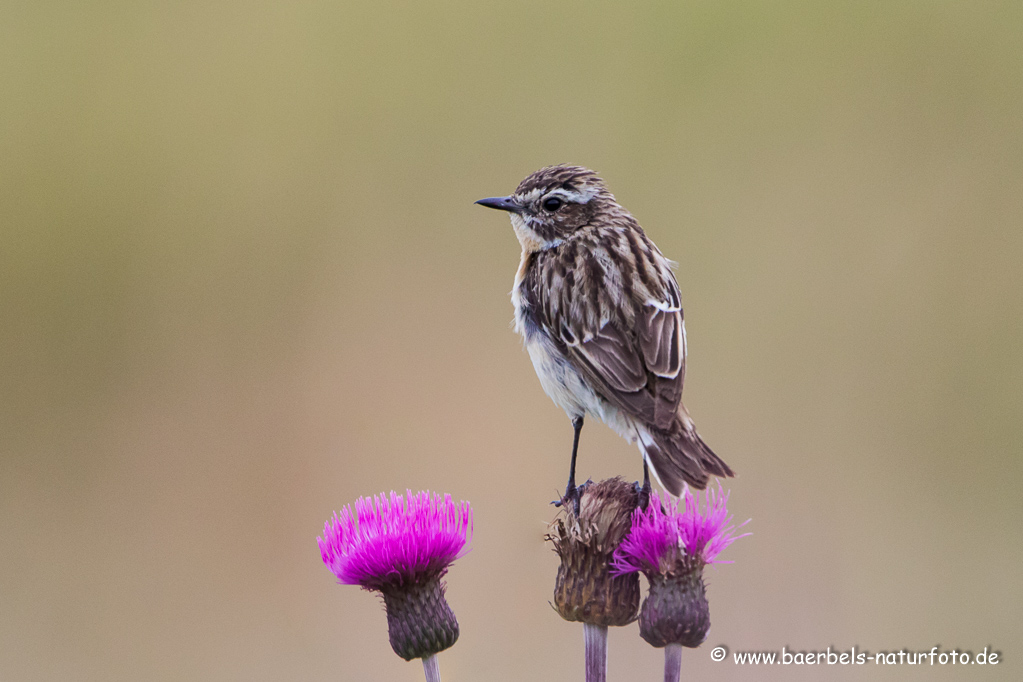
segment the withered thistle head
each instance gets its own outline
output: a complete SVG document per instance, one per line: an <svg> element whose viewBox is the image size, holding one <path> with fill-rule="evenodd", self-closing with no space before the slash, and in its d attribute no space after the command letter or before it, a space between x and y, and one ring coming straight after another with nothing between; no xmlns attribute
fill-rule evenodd
<svg viewBox="0 0 1023 682"><path fill-rule="evenodd" d="M736 527L729 524L731 520L726 507L728 497L719 486L716 492L711 488L705 495L704 511L700 511L695 496L687 490L684 496L684 508L680 511L678 502L666 496L663 500L654 493L646 510L637 510L634 514L631 533L616 551L613 563L614 574L633 575L642 570L650 582L649 593L643 604L639 619L641 636L654 647L663 647L673 643L688 647L698 647L704 640L710 628L709 605L706 598L703 570L707 563L728 563L715 560L718 554L740 536L734 535Z"/></svg>
<svg viewBox="0 0 1023 682"><path fill-rule="evenodd" d="M554 597L555 608L564 620L603 626L623 626L635 620L639 604L639 583L637 574L612 575L610 564L617 548L630 531L633 511L638 507L639 497L635 486L618 477L580 487L581 496L578 516L571 504L562 505L562 511L549 528L548 537L561 560L557 575Z"/></svg>
<svg viewBox="0 0 1023 682"><path fill-rule="evenodd" d="M370 498L360 498L355 503L355 513L349 505L325 524L324 537L318 539L322 559L342 584L352 584L381 593L386 607L389 637L392 649L405 660L427 657L453 646L459 635L458 623L444 596L445 586L441 580L454 560L468 552L467 543L472 537L472 510L468 502L455 503L449 495L442 496L425 491L415 494L408 490L405 498L392 492L389 498L383 494Z"/></svg>

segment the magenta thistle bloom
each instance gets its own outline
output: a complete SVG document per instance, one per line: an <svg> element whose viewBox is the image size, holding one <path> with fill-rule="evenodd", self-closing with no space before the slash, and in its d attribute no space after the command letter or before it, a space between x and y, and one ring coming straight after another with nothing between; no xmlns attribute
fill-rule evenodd
<svg viewBox="0 0 1023 682"><path fill-rule="evenodd" d="M663 501L655 491L646 510L638 509L634 512L631 533L621 544L615 554L613 566L616 573L622 574L640 571L647 573L668 573L676 571L679 561L698 562L702 565L713 563L732 563L716 560L719 553L737 539L751 533L735 536L736 526L729 525L732 519L727 512L728 493L724 493L719 485L717 490L709 489L705 492L704 511L700 511L696 496L686 489L682 501L684 508L679 510L679 502L665 495Z"/></svg>
<svg viewBox="0 0 1023 682"><path fill-rule="evenodd" d="M318 538L322 559L342 584L352 584L375 590L421 580L427 576L442 577L452 563L470 550L467 546L472 534L472 511L468 502L455 503L450 496L423 491L415 494L408 490L406 498L391 491L389 499L385 494L356 500L354 514L350 505L345 507L324 525L324 538Z"/></svg>
<svg viewBox="0 0 1023 682"><path fill-rule="evenodd" d="M449 495L444 496L426 491L414 494L410 490L405 497L391 491L389 498L384 494L356 500L354 507L346 506L325 524L323 537L317 539L323 561L337 577L339 583L356 585L381 592L386 607L390 642L395 652L404 659L427 658L453 645L458 636L458 624L444 596L445 587L441 580L453 562L468 552L473 528L472 510L468 502L455 503Z"/></svg>
<svg viewBox="0 0 1023 682"><path fill-rule="evenodd" d="M639 618L641 636L654 647L695 647L704 641L710 626L709 611L702 574L705 564L720 563L716 557L735 540L749 534L737 535L726 507L728 496L719 485L716 491L711 489L706 492L702 512L696 496L687 490L684 494L682 510L676 501L666 496L663 500L654 492L646 510L638 509L633 514L631 533L618 548L612 563L613 571L619 574L642 572L647 576L650 586L649 593L643 603Z"/></svg>

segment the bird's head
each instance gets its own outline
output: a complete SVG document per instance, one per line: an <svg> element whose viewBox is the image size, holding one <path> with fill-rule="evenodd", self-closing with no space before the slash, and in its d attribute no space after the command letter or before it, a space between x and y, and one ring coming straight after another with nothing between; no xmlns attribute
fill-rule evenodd
<svg viewBox="0 0 1023 682"><path fill-rule="evenodd" d="M512 195L481 199L475 203L491 208L508 211L517 237L526 251L537 251L554 247L566 240L574 233L592 223L595 217L610 205L614 205L614 198L594 171L578 166L557 165L543 168L526 177Z"/></svg>

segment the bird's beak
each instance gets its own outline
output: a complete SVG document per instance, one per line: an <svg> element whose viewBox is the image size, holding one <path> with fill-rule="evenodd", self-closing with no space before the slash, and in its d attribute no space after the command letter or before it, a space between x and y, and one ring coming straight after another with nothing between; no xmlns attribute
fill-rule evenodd
<svg viewBox="0 0 1023 682"><path fill-rule="evenodd" d="M521 211L521 208L510 195L505 197L494 197L481 199L475 202L476 204L495 209L518 213Z"/></svg>

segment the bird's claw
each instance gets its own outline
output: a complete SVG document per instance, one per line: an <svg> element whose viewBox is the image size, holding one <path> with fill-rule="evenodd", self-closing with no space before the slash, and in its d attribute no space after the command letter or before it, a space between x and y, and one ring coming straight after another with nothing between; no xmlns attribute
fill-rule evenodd
<svg viewBox="0 0 1023 682"><path fill-rule="evenodd" d="M556 500L551 502L555 507L560 508L571 501L574 514L578 517L580 511L581 495L592 482L588 481L578 486L569 485L566 489L564 496L560 500Z"/></svg>
<svg viewBox="0 0 1023 682"><path fill-rule="evenodd" d="M637 482L634 484L638 495L638 505L641 510L644 511L648 508L651 494L651 487L648 480L641 485Z"/></svg>
<svg viewBox="0 0 1023 682"><path fill-rule="evenodd" d="M580 507L581 487L574 487L566 490L564 496L559 500L555 500L550 503L557 508L561 508L571 501L574 513L578 516Z"/></svg>

